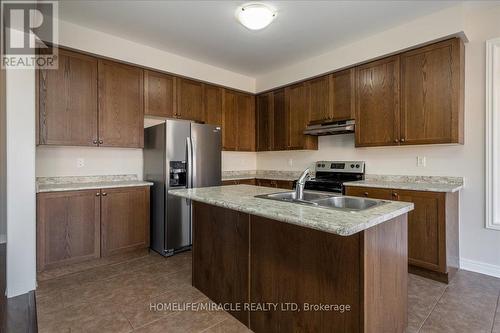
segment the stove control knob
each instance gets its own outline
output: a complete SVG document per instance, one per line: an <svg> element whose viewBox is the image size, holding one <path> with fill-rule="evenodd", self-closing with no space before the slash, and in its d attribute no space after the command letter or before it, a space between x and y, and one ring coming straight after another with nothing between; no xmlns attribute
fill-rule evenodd
<svg viewBox="0 0 500 333"><path fill-rule="evenodd" d="M353 164L350 165L352 169L353 168L356 166Z"/></svg>
<svg viewBox="0 0 500 333"><path fill-rule="evenodd" d="M358 164L356 164L356 168L360 168L360 165Z"/></svg>
<svg viewBox="0 0 500 333"><path fill-rule="evenodd" d="M325 164L320 165L324 168L325 166Z"/></svg>
<svg viewBox="0 0 500 333"><path fill-rule="evenodd" d="M320 165L318 162L317 167L321 167L321 163Z"/></svg>

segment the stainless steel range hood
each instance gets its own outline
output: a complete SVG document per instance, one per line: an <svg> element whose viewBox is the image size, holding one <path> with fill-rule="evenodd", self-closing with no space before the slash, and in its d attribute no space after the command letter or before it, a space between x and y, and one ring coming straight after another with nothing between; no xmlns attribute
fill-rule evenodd
<svg viewBox="0 0 500 333"><path fill-rule="evenodd" d="M314 125L310 125L304 130L304 134L316 136L333 135L343 134L350 133L354 133L355 125L355 120L346 120L344 121L340 121L330 122Z"/></svg>

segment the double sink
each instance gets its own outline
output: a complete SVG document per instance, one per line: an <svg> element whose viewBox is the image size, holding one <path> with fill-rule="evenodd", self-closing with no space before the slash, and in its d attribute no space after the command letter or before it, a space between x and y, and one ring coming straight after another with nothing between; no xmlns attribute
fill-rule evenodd
<svg viewBox="0 0 500 333"><path fill-rule="evenodd" d="M302 199L297 199L295 191L284 192L261 195L255 197L272 200L312 206L322 208L350 211L360 211L382 205L387 203L387 201L347 196L337 195L329 193L309 191L304 191Z"/></svg>

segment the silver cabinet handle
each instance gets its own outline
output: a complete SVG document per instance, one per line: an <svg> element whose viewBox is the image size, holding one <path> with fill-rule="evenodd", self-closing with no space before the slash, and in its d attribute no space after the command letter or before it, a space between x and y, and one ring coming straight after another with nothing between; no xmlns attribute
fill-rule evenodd
<svg viewBox="0 0 500 333"><path fill-rule="evenodd" d="M103 191L102 196L107 196L107 194L108 193L104 192Z"/></svg>
<svg viewBox="0 0 500 333"><path fill-rule="evenodd" d="M99 140L99 144L103 144L103 140Z"/></svg>
<svg viewBox="0 0 500 333"><path fill-rule="evenodd" d="M98 197L101 195L100 192L97 192L96 195Z"/></svg>

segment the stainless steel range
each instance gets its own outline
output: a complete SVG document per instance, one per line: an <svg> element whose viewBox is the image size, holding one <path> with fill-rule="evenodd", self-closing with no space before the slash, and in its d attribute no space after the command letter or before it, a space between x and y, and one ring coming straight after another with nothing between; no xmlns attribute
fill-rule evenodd
<svg viewBox="0 0 500 333"><path fill-rule="evenodd" d="M305 190L310 190L339 193L343 193L343 183L350 181L364 180L365 176L365 162L361 161L318 161L315 165L316 175L314 179L306 181L305 186Z"/></svg>

